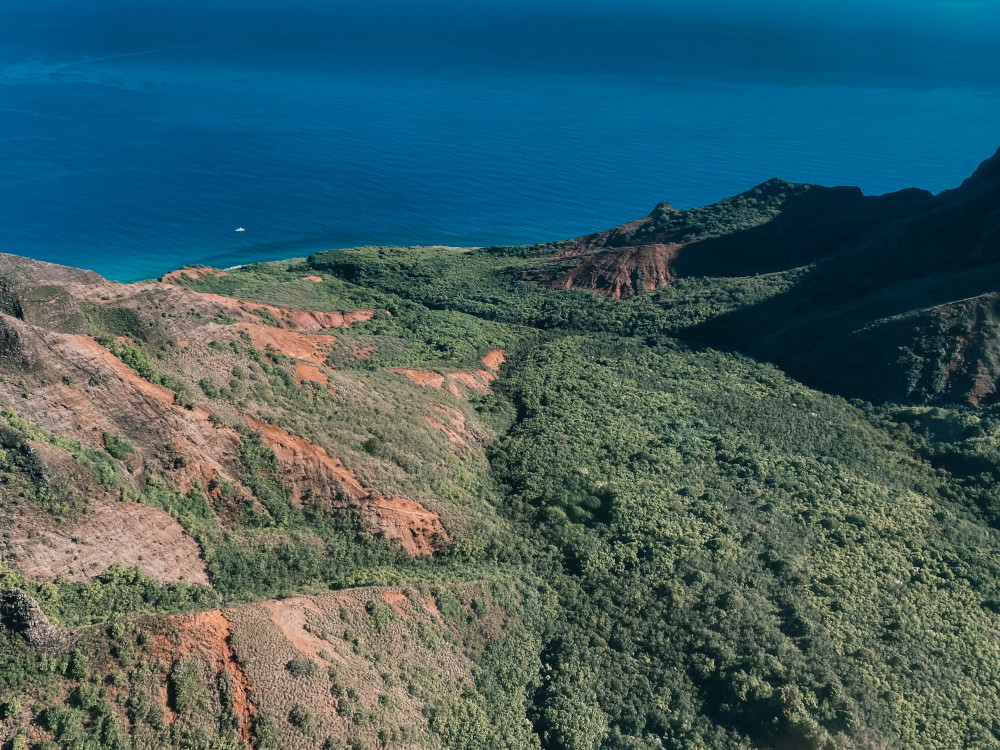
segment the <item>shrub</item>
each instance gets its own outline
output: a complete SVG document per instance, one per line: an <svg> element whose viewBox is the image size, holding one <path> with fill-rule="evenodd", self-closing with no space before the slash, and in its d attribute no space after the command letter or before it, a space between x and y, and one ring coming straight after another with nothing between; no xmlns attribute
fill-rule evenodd
<svg viewBox="0 0 1000 750"><path fill-rule="evenodd" d="M258 308L253 310L253 313L260 318L266 324L273 327L281 327L280 323L270 311L264 308Z"/></svg>
<svg viewBox="0 0 1000 750"><path fill-rule="evenodd" d="M383 602L374 599L367 602L365 607L366 611L369 616L374 630L379 634L384 633L388 626L395 618L395 614L391 606Z"/></svg>
<svg viewBox="0 0 1000 750"><path fill-rule="evenodd" d="M69 678L80 680L86 679L89 675L90 663L89 658L81 649L75 649L72 653L67 665L66 674Z"/></svg>
<svg viewBox="0 0 1000 750"><path fill-rule="evenodd" d="M309 737L315 737L318 730L318 724L314 715L301 705L297 704L291 710L288 717L290 723Z"/></svg>
<svg viewBox="0 0 1000 750"><path fill-rule="evenodd" d="M220 394L219 387L209 378L202 378L199 382L199 387L208 398L217 398Z"/></svg>
<svg viewBox="0 0 1000 750"><path fill-rule="evenodd" d="M256 715L254 722L254 733L256 737L258 750L278 750L281 746L283 738L279 719L273 715L262 711Z"/></svg>
<svg viewBox="0 0 1000 750"><path fill-rule="evenodd" d="M318 672L318 668L315 662L305 656L298 656L290 660L286 665L286 670L295 678L309 677L313 676Z"/></svg>
<svg viewBox="0 0 1000 750"><path fill-rule="evenodd" d="M16 719L20 716L22 708L20 697L14 697L4 705L3 712L3 720L8 721L6 720Z"/></svg>
<svg viewBox="0 0 1000 750"><path fill-rule="evenodd" d="M190 712L208 706L208 689L200 662L182 658L178 660L170 674L169 689L174 709L181 714Z"/></svg>
<svg viewBox="0 0 1000 750"><path fill-rule="evenodd" d="M107 453L118 460L123 460L126 456L134 451L133 445L127 441L109 432L102 432L102 442Z"/></svg>

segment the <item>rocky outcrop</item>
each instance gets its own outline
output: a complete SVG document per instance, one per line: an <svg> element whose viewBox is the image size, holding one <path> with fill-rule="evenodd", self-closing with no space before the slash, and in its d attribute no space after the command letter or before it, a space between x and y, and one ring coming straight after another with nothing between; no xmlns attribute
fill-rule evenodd
<svg viewBox="0 0 1000 750"><path fill-rule="evenodd" d="M23 370L32 368L36 362L24 340L21 331L22 324L11 316L0 314L0 369L18 369Z"/></svg>
<svg viewBox="0 0 1000 750"><path fill-rule="evenodd" d="M30 645L39 650L52 651L61 651L72 647L76 640L75 634L71 631L53 627L34 599L20 589L14 588L0 589L0 623L5 629L24 636Z"/></svg>
<svg viewBox="0 0 1000 750"><path fill-rule="evenodd" d="M614 299L628 298L641 290L654 291L663 287L675 280L671 265L683 245L674 243L661 244L648 244L609 249L593 255L586 256L577 266L561 274L548 285L554 289L581 289L596 292Z"/></svg>
<svg viewBox="0 0 1000 750"><path fill-rule="evenodd" d="M583 236L572 240L553 254L553 259L560 259L580 257L608 247L624 247L634 244L633 239L638 231L645 229L653 229L654 215L660 212L670 212L677 211L668 203L664 202L657 205L649 215L601 232Z"/></svg>
<svg viewBox="0 0 1000 750"><path fill-rule="evenodd" d="M708 206L681 211L662 203L647 216L606 231L577 238L556 249L545 266L528 275L554 289L584 289L617 299L628 298L642 290L655 291L682 276L743 276L785 270L815 262L885 224L930 208L935 198L924 190L906 190L884 196L866 196L856 187L827 188L789 182L774 178L738 195Z"/></svg>
<svg viewBox="0 0 1000 750"><path fill-rule="evenodd" d="M550 262L564 264L569 261L576 261L575 265L561 272L543 272L534 278L553 289L581 289L594 292L616 299L628 298L640 290L653 291L669 284L676 278L670 265L683 245L672 241L682 232L676 227L661 227L661 217L682 214L668 203L664 202L657 205L649 215L602 232L579 237L562 246L551 255Z"/></svg>

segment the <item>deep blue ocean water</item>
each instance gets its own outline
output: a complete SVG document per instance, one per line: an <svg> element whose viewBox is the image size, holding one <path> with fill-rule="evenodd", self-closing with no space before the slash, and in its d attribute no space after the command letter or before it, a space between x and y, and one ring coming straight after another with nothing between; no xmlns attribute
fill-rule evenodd
<svg viewBox="0 0 1000 750"><path fill-rule="evenodd" d="M778 18L722 22L708 14L687 19L682 34L676 17L638 5L608 16L598 4L575 17L529 10L446 13L442 4L417 17L385 0L368 15L329 4L252 5L204 3L186 8L173 4L155 12L109 2L50 2L20 8L0 2L0 250L93 269L119 281L151 277L189 262L225 266L359 244L483 245L531 242L577 236L641 216L662 200L690 208L741 192L773 176L825 184L851 184L875 194L914 185L936 191L955 186L1000 145L1000 68L991 54L994 13L952 24L941 42L942 19L927 15L927 30L939 35L936 47L923 44L920 28L879 37L877 18L804 40L811 19L794 15L783 30Z"/></svg>

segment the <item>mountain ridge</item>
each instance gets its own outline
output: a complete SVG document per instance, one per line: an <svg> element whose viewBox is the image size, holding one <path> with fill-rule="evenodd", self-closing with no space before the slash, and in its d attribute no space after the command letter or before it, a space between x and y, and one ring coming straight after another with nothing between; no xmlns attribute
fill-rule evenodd
<svg viewBox="0 0 1000 750"><path fill-rule="evenodd" d="M567 260L579 259L579 264L558 272L537 271L534 277L557 289L582 288L618 299L641 292L656 292L681 278L745 276L786 272L808 266L804 280L781 297L711 322L688 334L693 339L738 348L777 363L807 381L836 389L836 369L827 377L789 351L796 341L823 338L835 359L856 357L859 369L864 359L879 359L879 353L846 342L845 332L876 329L879 320L929 311L959 301L944 294L908 292L867 319L857 319L845 308L839 321L808 320L812 308L841 309L895 284L933 278L941 248L950 248L949 267L956 271L966 268L980 277L955 290L966 298L986 294L995 282L997 254L1000 249L1000 150L957 188L934 195L915 187L879 196L864 196L858 188L824 188L772 179L746 192L708 207L682 212L655 209L647 217L604 232L578 238L552 252L550 263L562 267ZM970 402L993 396L998 363L991 350L970 362L941 362L927 368L970 370L968 391L960 392L949 377L945 383L926 383L906 389L898 384L908 376L898 372L897 383L868 387L858 383L842 393L873 399L906 401L922 390L924 402L946 399ZM667 245L633 244L641 240L681 240ZM898 342L895 349L920 347L912 332L910 343ZM797 326L788 325L792 317L801 320ZM721 228L711 222L726 221Z"/></svg>

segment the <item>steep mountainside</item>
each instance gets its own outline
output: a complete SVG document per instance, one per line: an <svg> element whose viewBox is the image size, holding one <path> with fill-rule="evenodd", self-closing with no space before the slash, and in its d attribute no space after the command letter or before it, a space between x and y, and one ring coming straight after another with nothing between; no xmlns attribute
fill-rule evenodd
<svg viewBox="0 0 1000 750"><path fill-rule="evenodd" d="M935 196L915 189L871 198L852 188L821 188L772 180L748 192L709 207L680 212L662 203L646 218L603 233L580 238L553 252L548 265L559 270L570 260L572 268L538 274L554 288L587 288L617 299L642 291L655 291L680 278L747 278L802 269L793 285L783 293L741 308L684 334L691 339L725 345L777 363L805 381L835 392L877 400L975 404L993 398L997 367L988 330L992 297L1000 276L1000 153L985 162L961 187Z"/></svg>
<svg viewBox="0 0 1000 750"><path fill-rule="evenodd" d="M774 180L714 206L682 212L662 203L647 218L567 243L482 249L365 247L234 269L185 268L141 284L114 284L94 274L4 255L0 265L0 747L24 749L417 748L539 750L990 748L1000 745L1000 408L996 378L1000 377L1000 154L959 188L936 196L914 189L881 197Z"/></svg>

